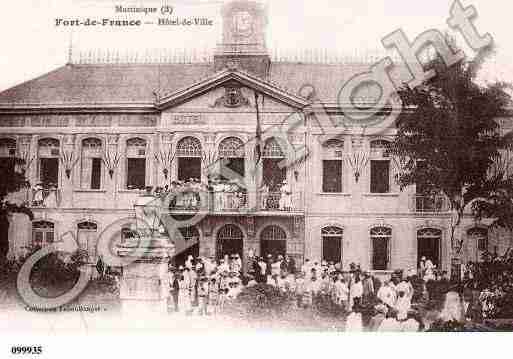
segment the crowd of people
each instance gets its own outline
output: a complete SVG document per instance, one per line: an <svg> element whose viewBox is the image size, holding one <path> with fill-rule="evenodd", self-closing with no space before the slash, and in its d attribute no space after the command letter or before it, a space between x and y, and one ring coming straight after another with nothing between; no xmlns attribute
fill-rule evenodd
<svg viewBox="0 0 513 359"><path fill-rule="evenodd" d="M296 307L300 309L316 308L320 303L330 303L340 313L346 315L346 331L359 331L365 328L372 331L416 331L429 328L429 323L435 320L424 321L412 307L414 295L419 278L423 285L422 292L429 296L424 278L430 275L431 268L429 262L418 270L396 271L383 284L368 271L362 270L358 264L351 264L348 270L342 270L341 265L324 261L311 261L307 259L301 266L297 266L292 256L268 255L264 258L250 255L246 260L244 268L240 254L233 254L216 261L212 258L188 258L184 265L170 270L170 287L169 308L171 312L177 312L189 315L212 315L222 313L227 306L234 301L244 288L262 284L273 286L293 299ZM461 302L468 316L473 317L474 303L465 295ZM440 282L446 279L436 273L434 281Z"/></svg>

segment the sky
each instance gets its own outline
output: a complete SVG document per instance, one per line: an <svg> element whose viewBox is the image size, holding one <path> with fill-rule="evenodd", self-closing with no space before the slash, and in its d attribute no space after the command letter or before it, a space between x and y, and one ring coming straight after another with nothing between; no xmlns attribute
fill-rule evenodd
<svg viewBox="0 0 513 359"><path fill-rule="evenodd" d="M71 42L74 55L98 49L105 49L143 53L150 49L181 50L185 49L201 51L214 48L221 39L222 26L220 12L223 1L193 0L38 0L18 0L3 3L0 13L0 66L2 75L0 79L0 91L46 73L63 65L67 62ZM267 30L267 44L270 49L278 49L283 52L300 51L307 49L327 49L331 53L362 57L369 53L385 53L380 40L397 29L402 29L411 40L424 31L431 29L449 30L446 23L453 0L307 0L302 2L297 0L268 0L269 22ZM511 40L510 15L513 11L513 3L505 1L475 0L461 0L464 6L475 5L478 15L474 23L480 34L489 33L494 38L496 53L483 70L481 77L485 81L505 80L513 82L513 44ZM128 28L118 29L55 26L55 19L59 18L120 17L114 11L115 5L157 7L168 5L174 8L174 16L183 17L190 16L210 18L215 22L213 27L159 27L155 25L148 25L133 29ZM160 16L129 15L135 19L155 19ZM453 33L457 40L463 41L460 35ZM465 47L468 56L472 56L473 52Z"/></svg>

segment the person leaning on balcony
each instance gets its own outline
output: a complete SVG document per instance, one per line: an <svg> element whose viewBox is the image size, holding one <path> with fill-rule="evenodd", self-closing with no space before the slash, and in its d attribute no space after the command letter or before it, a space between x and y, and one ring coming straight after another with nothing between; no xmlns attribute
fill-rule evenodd
<svg viewBox="0 0 513 359"><path fill-rule="evenodd" d="M281 186L280 189L281 197L280 195L279 206L280 210L284 210L287 211L291 210L292 206L292 191L290 186L286 180L284 181L283 181Z"/></svg>
<svg viewBox="0 0 513 359"><path fill-rule="evenodd" d="M265 183L264 182L261 188L260 187L261 201L261 209L267 209L268 205L269 189L268 185Z"/></svg>
<svg viewBox="0 0 513 359"><path fill-rule="evenodd" d="M44 201L43 185L42 183L38 183L33 189L34 193L33 201L33 205L38 207L43 205Z"/></svg>

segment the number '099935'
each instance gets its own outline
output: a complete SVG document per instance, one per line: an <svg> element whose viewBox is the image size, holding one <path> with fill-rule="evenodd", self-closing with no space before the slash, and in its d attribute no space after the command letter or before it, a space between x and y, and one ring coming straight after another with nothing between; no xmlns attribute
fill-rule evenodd
<svg viewBox="0 0 513 359"><path fill-rule="evenodd" d="M13 354L28 355L37 355L42 354L42 346L15 346L11 347L11 353Z"/></svg>

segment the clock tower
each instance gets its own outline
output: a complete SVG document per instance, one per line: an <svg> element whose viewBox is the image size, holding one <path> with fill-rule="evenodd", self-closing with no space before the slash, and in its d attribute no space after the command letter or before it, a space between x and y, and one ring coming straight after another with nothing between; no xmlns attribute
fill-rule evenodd
<svg viewBox="0 0 513 359"><path fill-rule="evenodd" d="M224 4L222 9L223 27L223 36L222 43L218 45L214 58L215 70L218 71L228 68L237 67L241 69L252 73L262 78L266 78L269 70L270 60L265 41L266 28L267 22L267 11L266 7L262 2L243 0L235 0Z"/></svg>

